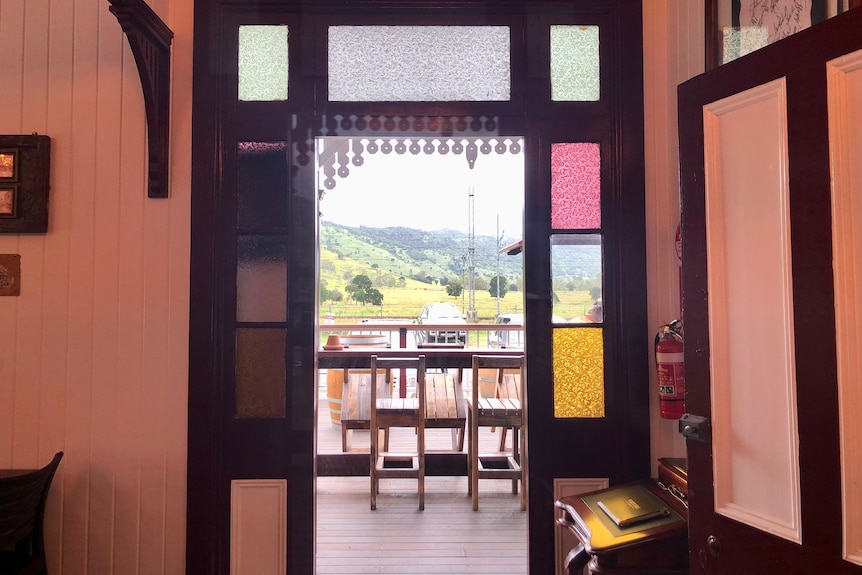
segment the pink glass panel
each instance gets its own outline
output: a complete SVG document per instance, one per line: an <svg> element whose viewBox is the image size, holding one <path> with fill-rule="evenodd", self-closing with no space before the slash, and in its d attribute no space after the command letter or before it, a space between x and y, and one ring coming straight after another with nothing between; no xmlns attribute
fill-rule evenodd
<svg viewBox="0 0 862 575"><path fill-rule="evenodd" d="M597 229L601 227L600 184L600 151L599 144L593 143L552 143L551 168L552 229Z"/></svg>

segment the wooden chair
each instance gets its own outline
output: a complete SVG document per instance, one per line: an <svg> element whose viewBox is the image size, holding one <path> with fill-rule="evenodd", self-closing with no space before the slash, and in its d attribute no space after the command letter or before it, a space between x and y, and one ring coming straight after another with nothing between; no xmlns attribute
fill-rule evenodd
<svg viewBox="0 0 862 575"><path fill-rule="evenodd" d="M371 377L370 370L352 370L345 369L345 375L342 396L341 423L343 452L353 451L352 436L353 430L370 430L371 394ZM377 376L378 384L377 395L378 399L392 396L392 383L380 372ZM389 438L388 429L384 429L384 451L388 450L388 442Z"/></svg>
<svg viewBox="0 0 862 575"><path fill-rule="evenodd" d="M37 575L47 575L47 569L43 537L44 510L53 477L63 456L63 452L57 452L51 462L41 469L20 475L0 478L0 572L4 575L32 574Z"/></svg>
<svg viewBox="0 0 862 575"><path fill-rule="evenodd" d="M517 398L511 397L482 397L479 393L479 387L474 380L469 409L470 431L468 465L469 483L468 491L472 496L473 510L478 510L478 491L479 479L510 479L513 483L513 493L517 493L519 480L521 484L520 497L520 505L522 510L526 509L525 469L526 465L525 440L525 417L522 400L525 396L524 356L484 356L474 355L472 359L472 374L478 374L480 369L496 369L498 373L498 381L501 385L505 377L518 384L520 388ZM511 453L500 451L489 453L479 453L479 427L496 427L513 429L513 448ZM505 374L505 370L517 370L516 374Z"/></svg>
<svg viewBox="0 0 862 575"><path fill-rule="evenodd" d="M388 383L393 369L416 369L416 396L407 398L391 397L378 399L378 386L371 385L371 412L370 416L371 454L370 460L371 488L370 505L372 510L376 510L376 499L379 492L379 482L381 478L416 478L418 483L419 510L424 510L425 440L425 375L426 365L425 356L421 355L416 358L381 358L371 355L371 381L376 381L378 372L384 371ZM416 429L416 450L409 452L392 452L380 449L380 431L394 427L408 427Z"/></svg>

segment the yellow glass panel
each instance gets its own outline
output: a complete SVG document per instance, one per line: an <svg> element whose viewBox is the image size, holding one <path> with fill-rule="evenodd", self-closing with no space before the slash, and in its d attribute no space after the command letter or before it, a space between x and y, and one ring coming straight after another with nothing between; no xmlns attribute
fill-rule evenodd
<svg viewBox="0 0 862 575"><path fill-rule="evenodd" d="M604 370L603 363L603 330L599 328L554 328L553 333L554 402L554 414L556 418L600 418L605 416Z"/></svg>

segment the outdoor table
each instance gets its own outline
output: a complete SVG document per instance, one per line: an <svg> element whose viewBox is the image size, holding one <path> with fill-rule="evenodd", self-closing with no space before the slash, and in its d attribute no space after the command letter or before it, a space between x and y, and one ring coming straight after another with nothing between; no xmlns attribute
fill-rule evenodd
<svg viewBox="0 0 862 575"><path fill-rule="evenodd" d="M524 354L524 350L456 347L429 347L420 349L364 348L347 348L340 350L329 350L319 349L318 354L318 369L370 369L371 356L376 355L382 358L406 358L424 355L426 359L426 368L431 369L438 369L455 368L461 370L471 368L473 355L507 356L520 356ZM399 383L399 397L406 397L406 378L402 377Z"/></svg>

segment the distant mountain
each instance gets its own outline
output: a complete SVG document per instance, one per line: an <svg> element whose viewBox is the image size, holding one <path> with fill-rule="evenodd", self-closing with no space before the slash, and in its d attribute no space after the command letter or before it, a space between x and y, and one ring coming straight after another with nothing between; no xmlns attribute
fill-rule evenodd
<svg viewBox="0 0 862 575"><path fill-rule="evenodd" d="M348 258L386 272L407 278L428 276L434 279L457 279L467 274L466 265L470 245L468 233L452 230L429 231L406 227L375 228L362 226L352 227L321 221L320 226L321 248L332 252L341 258ZM499 274L513 281L519 280L522 275L523 256L497 255L498 245L494 236L474 236L474 247L475 277L489 280ZM597 277L601 272L600 251L568 250L554 258L554 277ZM500 245L505 246L521 238L503 238Z"/></svg>

